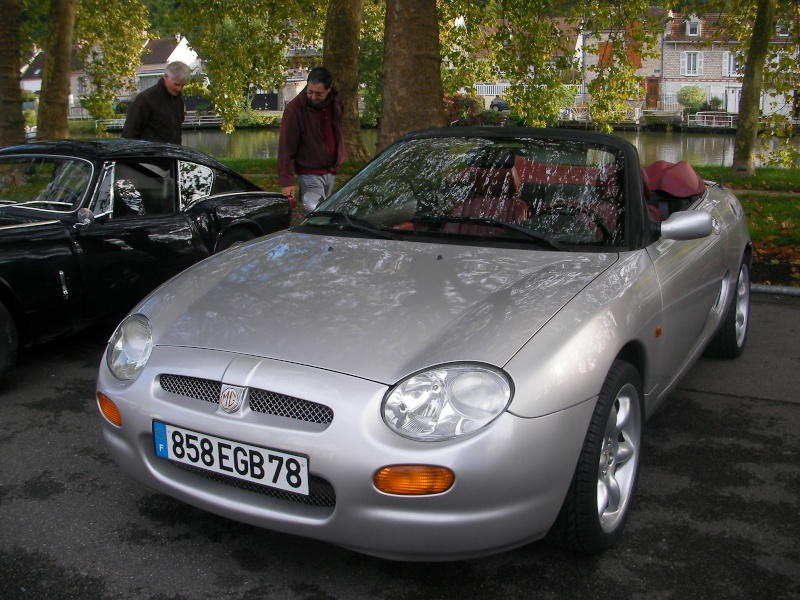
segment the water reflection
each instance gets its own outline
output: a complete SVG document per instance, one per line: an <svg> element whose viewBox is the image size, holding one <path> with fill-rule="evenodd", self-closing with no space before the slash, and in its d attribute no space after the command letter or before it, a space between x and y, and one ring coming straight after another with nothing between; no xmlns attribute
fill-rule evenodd
<svg viewBox="0 0 800 600"><path fill-rule="evenodd" d="M633 131L619 131L614 134L633 143L639 151L643 164L650 164L658 160L667 160L673 162L685 160L695 165L732 165L734 141L734 134ZM277 158L278 136L278 129L240 129L229 135L217 130L185 130L183 136L184 145L217 157L246 158ZM378 133L376 129L364 129L363 134L365 144L370 152L374 152Z"/></svg>

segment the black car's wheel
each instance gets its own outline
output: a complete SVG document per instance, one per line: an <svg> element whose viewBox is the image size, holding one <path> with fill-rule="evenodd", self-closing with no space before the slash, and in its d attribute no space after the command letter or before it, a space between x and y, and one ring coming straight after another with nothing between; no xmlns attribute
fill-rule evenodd
<svg viewBox="0 0 800 600"><path fill-rule="evenodd" d="M707 355L723 358L736 358L742 354L746 340L749 325L750 309L750 279L748 266L744 261L740 267L735 289L728 307L722 327L713 338L706 351Z"/></svg>
<svg viewBox="0 0 800 600"><path fill-rule="evenodd" d="M547 536L550 541L564 548L590 553L597 553L610 547L620 535L629 511L637 479L643 430L642 387L640 375L631 364L618 360L613 363L602 388L581 451L575 473L559 515Z"/></svg>
<svg viewBox="0 0 800 600"><path fill-rule="evenodd" d="M227 231L221 236L218 242L216 251L219 252L241 244L256 238L256 236L250 231L240 227Z"/></svg>
<svg viewBox="0 0 800 600"><path fill-rule="evenodd" d="M2 380L8 370L14 363L17 357L19 340L16 326L10 314L4 305L0 303L0 380Z"/></svg>

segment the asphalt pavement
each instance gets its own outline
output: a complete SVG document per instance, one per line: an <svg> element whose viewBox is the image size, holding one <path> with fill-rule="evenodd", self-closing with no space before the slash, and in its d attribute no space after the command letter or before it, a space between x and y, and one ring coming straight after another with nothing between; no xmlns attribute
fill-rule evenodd
<svg viewBox="0 0 800 600"><path fill-rule="evenodd" d="M800 297L762 293L753 295L751 329L745 354L735 361L702 358L646 426L640 482L630 520L619 544L602 555L590 557L564 552L541 542L484 559L438 564L399 563L367 557L323 543L262 530L217 517L153 493L126 478L103 447L94 396L95 374L109 331L95 331L25 351L0 391L0 599L201 599L252 600L264 598L316 600L368 599L404 600L644 598L651 599L787 599L800 597Z"/></svg>

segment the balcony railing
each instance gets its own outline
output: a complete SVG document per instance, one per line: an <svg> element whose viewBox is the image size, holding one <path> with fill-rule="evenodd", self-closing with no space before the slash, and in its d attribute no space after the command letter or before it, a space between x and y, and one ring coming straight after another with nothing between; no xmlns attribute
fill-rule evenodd
<svg viewBox="0 0 800 600"><path fill-rule="evenodd" d="M687 124L690 126L703 127L735 128L738 122L738 114L733 114L722 111L701 111L688 116Z"/></svg>
<svg viewBox="0 0 800 600"><path fill-rule="evenodd" d="M223 118L215 115L198 115L190 113L186 115L183 124L183 128L208 128L222 126ZM96 131L100 126L104 126L106 131L120 131L124 128L125 118L96 120L95 125Z"/></svg>

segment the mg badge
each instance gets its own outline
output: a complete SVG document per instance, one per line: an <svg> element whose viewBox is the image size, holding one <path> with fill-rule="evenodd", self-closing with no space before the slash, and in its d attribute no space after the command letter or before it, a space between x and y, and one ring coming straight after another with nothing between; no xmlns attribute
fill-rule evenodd
<svg viewBox="0 0 800 600"><path fill-rule="evenodd" d="M226 385L223 384L220 394L219 403L222 409L229 413L235 413L242 407L246 394L246 388L236 386Z"/></svg>

